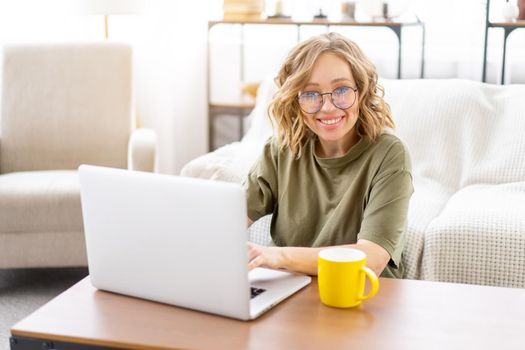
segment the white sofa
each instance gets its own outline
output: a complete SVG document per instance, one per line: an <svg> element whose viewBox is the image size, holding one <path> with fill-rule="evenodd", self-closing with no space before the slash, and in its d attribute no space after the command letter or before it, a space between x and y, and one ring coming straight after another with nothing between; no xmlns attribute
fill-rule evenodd
<svg viewBox="0 0 525 350"><path fill-rule="evenodd" d="M413 166L414 192L408 212L407 244L404 257L407 268L405 278L525 288L525 85L498 86L463 80L381 80L386 92L385 98L392 108L398 136L404 140L411 154ZM252 126L241 142L231 144L191 161L182 169L182 175L241 182L260 153L264 142L273 132L264 112L275 87L270 80L261 85L256 107L252 113ZM250 231L250 239L262 244L269 244L269 216L255 224Z"/></svg>

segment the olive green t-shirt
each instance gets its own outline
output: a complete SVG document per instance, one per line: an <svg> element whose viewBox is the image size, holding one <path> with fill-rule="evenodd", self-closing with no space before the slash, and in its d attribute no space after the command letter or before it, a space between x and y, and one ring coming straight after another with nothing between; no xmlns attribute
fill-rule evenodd
<svg viewBox="0 0 525 350"><path fill-rule="evenodd" d="M356 243L358 239L366 239L383 247L390 255L391 259L381 276L401 278L404 270L401 258L405 241L406 220L409 200L413 192L410 157L403 143L393 134L383 133L374 141L362 137L344 156L336 158L320 158L315 153L315 140L310 141L303 149L303 153L299 159L294 158L289 150L280 151L276 140L272 137L266 144L262 155L249 172L245 185L247 193L248 216L253 222L272 212L271 235L276 246L289 246L318 247Z"/></svg>

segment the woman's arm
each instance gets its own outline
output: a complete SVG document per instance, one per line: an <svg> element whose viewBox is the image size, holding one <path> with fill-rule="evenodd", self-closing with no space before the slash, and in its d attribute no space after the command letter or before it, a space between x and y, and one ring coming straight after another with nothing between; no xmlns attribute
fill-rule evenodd
<svg viewBox="0 0 525 350"><path fill-rule="evenodd" d="M263 267L275 269L281 269L313 275L317 275L317 264L319 251L328 247L315 248L293 247L268 247L257 245L252 243L248 243L249 268L252 269L256 267ZM377 244L368 240L360 239L356 244L344 245L338 247L349 247L361 250L367 255L366 265L374 271L379 276L387 265L390 259L389 253L383 248Z"/></svg>

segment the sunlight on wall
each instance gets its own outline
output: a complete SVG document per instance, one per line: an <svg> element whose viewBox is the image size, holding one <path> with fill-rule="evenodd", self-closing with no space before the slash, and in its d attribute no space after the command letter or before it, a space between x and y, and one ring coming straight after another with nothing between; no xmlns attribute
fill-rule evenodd
<svg viewBox="0 0 525 350"><path fill-rule="evenodd" d="M164 0L159 2L150 15L145 17L144 30L140 39L136 43L136 54L137 66L141 68L137 73L137 91L138 107L146 122L147 118L156 125L156 130L164 135L165 152L171 152L167 157L172 163L166 163L166 172L178 173L184 164L207 151L206 57L206 33L208 13L206 11L206 1L196 2L189 2Z"/></svg>
<svg viewBox="0 0 525 350"><path fill-rule="evenodd" d="M109 32L110 40L130 43L134 47L136 106L144 126L153 128L159 136L159 171L166 173L178 173L184 164L207 150L207 122L205 69L206 25L211 1L148 0L144 15L115 15L109 17ZM24 42L57 42L100 41L104 40L104 26L103 15L80 15L78 0L0 0L0 45Z"/></svg>
<svg viewBox="0 0 525 350"><path fill-rule="evenodd" d="M142 15L115 15L109 17L110 40L129 42L134 48L135 61L136 107L144 126L155 129L159 137L160 172L177 173L185 163L207 151L206 47L208 19L222 17L222 0L146 0L147 7ZM427 25L426 77L441 78L462 78L480 80L484 29L484 1L476 0L452 1L413 0L413 9ZM104 40L104 24L102 15L81 15L79 8L80 0L0 0L0 44L24 42L83 41ZM257 81L275 73L289 50L297 42L297 33L293 27L267 27L245 26L245 81ZM239 26L215 27L210 35L212 79L211 96L213 101L235 101L239 94ZM388 29L340 28L339 30L357 42L376 65L383 77L396 77L397 40ZM525 30L513 32L508 41L507 72L509 82L525 82L525 68L522 58L525 53ZM420 43L420 32L416 27L403 30L404 40L402 72L404 77L415 78L419 77ZM489 82L498 82L501 63L502 32L493 29L490 33L488 73ZM304 20L320 4L331 11L337 11L338 1L290 0L290 9ZM304 26L301 32L301 39L326 31L323 27ZM498 15L498 0L493 0L492 14Z"/></svg>

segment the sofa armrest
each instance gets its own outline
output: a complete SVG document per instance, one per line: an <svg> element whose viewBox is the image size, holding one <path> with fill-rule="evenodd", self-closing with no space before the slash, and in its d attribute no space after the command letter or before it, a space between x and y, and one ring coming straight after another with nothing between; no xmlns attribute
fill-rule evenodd
<svg viewBox="0 0 525 350"><path fill-rule="evenodd" d="M133 131L130 137L128 148L128 169L131 170L155 172L156 170L157 136L153 130L144 128L140 128Z"/></svg>

